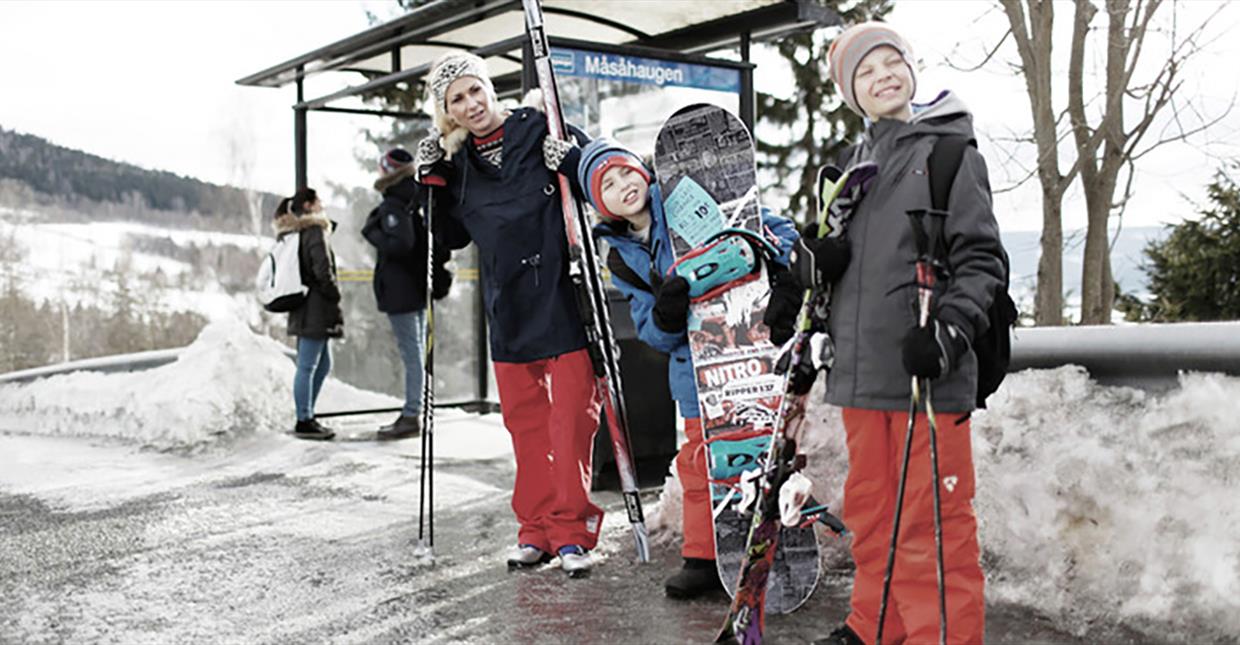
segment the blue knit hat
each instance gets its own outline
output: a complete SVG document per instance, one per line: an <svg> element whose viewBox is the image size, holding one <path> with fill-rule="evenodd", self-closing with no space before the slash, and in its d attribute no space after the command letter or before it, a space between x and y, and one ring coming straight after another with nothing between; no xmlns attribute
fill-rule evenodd
<svg viewBox="0 0 1240 645"><path fill-rule="evenodd" d="M602 178L606 171L613 167L624 166L639 172L648 183L652 181L652 173L637 155L613 140L600 137L592 141L582 149L578 166L578 180L588 200L598 213L606 218L615 220L620 218L610 213L602 203L601 186Z"/></svg>

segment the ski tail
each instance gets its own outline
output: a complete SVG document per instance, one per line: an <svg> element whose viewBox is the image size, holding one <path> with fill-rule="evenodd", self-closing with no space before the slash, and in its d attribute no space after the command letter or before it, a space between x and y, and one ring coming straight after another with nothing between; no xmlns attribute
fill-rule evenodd
<svg viewBox="0 0 1240 645"><path fill-rule="evenodd" d="M634 465L631 456L628 422L619 370L619 352L609 320L605 290L602 282L594 240L586 234L589 230L584 209L573 194L567 177L557 173L569 251L569 277L577 293L579 312L585 326L590 356L594 367L596 385L603 398L603 405L629 521L632 528L639 562L648 562L650 557L648 535L645 524ZM548 121L549 136L563 140L567 137L550 58L550 53L539 0L522 0L539 85L542 90L545 114Z"/></svg>

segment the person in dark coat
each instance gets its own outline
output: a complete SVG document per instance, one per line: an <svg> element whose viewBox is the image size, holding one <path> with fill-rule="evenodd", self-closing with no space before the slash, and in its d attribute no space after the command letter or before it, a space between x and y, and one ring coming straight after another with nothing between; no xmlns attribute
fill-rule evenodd
<svg viewBox="0 0 1240 645"><path fill-rule="evenodd" d="M362 229L363 236L376 249L377 257L372 284L379 311L387 313L405 370L405 402L399 417L391 424L379 430L379 440L402 439L419 435L424 379L423 357L425 353L427 242L425 223L420 214L420 206L425 196L425 189L414 180L413 156L404 149L396 148L384 154L379 163L380 176L374 183L374 188L383 194L383 200L370 214ZM442 245L436 245L431 296L438 300L446 296L453 276L444 265L450 258L450 252Z"/></svg>
<svg viewBox="0 0 1240 645"><path fill-rule="evenodd" d="M314 419L314 404L331 367L330 339L343 337L343 314L340 306L341 294L338 285L335 258L330 245L330 235L336 224L324 216L321 202L313 189L303 188L290 199L287 211L277 211L275 226L278 237L294 233L299 233L299 259L302 282L308 289L304 304L289 313L287 333L297 337L297 367L293 388L297 420L293 435L301 439L328 440L334 437L334 432Z"/></svg>
<svg viewBox="0 0 1240 645"><path fill-rule="evenodd" d="M547 118L528 96L525 106L509 111L499 105L483 61L470 53L449 53L434 63L429 81L438 132L419 143L416 162L424 183L442 183L434 200L435 238L455 250L473 241L478 247L491 350L504 420L511 436L518 469L511 502L520 525L516 548L509 558L509 566L537 566L559 555L562 569L573 576L591 568L590 550L597 544L604 511L589 499L593 438L598 428L601 403L572 286L568 274L569 259L557 172L573 178L579 151L548 136ZM586 136L578 131L573 134L584 145Z"/></svg>

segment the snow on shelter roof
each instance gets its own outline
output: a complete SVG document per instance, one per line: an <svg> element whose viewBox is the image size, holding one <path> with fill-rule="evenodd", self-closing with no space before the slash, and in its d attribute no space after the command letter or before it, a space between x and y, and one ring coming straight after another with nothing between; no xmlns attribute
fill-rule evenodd
<svg viewBox="0 0 1240 645"><path fill-rule="evenodd" d="M402 81L415 80L428 72L430 63L445 51L468 49L482 56L501 91L504 79L514 86L519 83L525 20L520 0L437 0L416 9L407 14L238 80L239 85L279 87L312 75L328 72L363 72L373 80L297 105L309 109L323 108L329 102ZM548 36L613 45L632 45L684 52L700 51L737 41L743 32L758 40L795 30L839 24L839 16L811 0L722 0L671 2L664 0L542 0Z"/></svg>

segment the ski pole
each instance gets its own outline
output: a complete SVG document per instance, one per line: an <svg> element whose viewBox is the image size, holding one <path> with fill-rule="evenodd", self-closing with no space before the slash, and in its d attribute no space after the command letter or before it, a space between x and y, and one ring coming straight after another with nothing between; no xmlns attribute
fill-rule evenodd
<svg viewBox="0 0 1240 645"><path fill-rule="evenodd" d="M434 187L427 186L426 225L426 249L427 253L426 280L426 317L424 329L423 400L422 414L423 424L420 461L419 522L419 546L425 546L428 550L433 549L433 445L434 423L434 314L433 283L434 262L433 217ZM424 541L424 509L428 523ZM429 486L429 508L427 502L428 482Z"/></svg>

